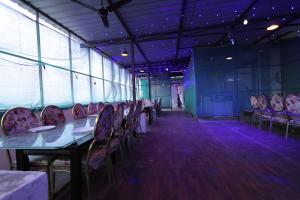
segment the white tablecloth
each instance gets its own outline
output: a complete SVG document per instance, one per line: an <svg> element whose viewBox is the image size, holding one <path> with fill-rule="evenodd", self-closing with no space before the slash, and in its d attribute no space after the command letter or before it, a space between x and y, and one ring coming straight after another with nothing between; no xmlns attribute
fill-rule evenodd
<svg viewBox="0 0 300 200"><path fill-rule="evenodd" d="M34 172L14 171L0 170L0 200L48 200L48 185L47 174L43 172Z"/></svg>

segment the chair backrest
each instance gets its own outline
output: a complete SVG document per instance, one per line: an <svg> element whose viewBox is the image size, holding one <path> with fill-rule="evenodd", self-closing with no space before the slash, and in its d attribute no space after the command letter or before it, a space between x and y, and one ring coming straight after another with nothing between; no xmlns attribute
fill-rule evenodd
<svg viewBox="0 0 300 200"><path fill-rule="evenodd" d="M300 95L293 94L289 94L289 96L288 94L285 100L285 105L287 112L292 113L290 114L300 115Z"/></svg>
<svg viewBox="0 0 300 200"><path fill-rule="evenodd" d="M19 134L22 132L26 131L31 128L36 127L40 125L40 122L38 118L30 109L22 107L18 107L7 111L2 118L1 122L1 126L3 130L5 135L14 135Z"/></svg>
<svg viewBox="0 0 300 200"><path fill-rule="evenodd" d="M133 120L136 121L138 119L142 109L142 101L140 100L138 101L137 101L133 116Z"/></svg>
<svg viewBox="0 0 300 200"><path fill-rule="evenodd" d="M114 114L114 109L112 105L105 105L103 109L98 116L95 123L94 130L94 139L97 141L102 141L110 136L110 135L112 131L113 122Z"/></svg>
<svg viewBox="0 0 300 200"><path fill-rule="evenodd" d="M270 100L271 107L273 111L278 112L282 112L284 109L284 100L283 96L276 94L277 95L273 95Z"/></svg>
<svg viewBox="0 0 300 200"><path fill-rule="evenodd" d="M118 105L116 111L115 109L114 118L114 131L118 131L121 130L122 126L123 119L124 115L124 107L122 103L121 103L119 104Z"/></svg>
<svg viewBox="0 0 300 200"><path fill-rule="evenodd" d="M105 103L101 102L99 102L98 105L98 112L100 113L103 109L105 105Z"/></svg>
<svg viewBox="0 0 300 200"><path fill-rule="evenodd" d="M82 119L87 117L87 112L85 108L82 104L78 103L74 105L72 111L73 116L75 120L78 119Z"/></svg>
<svg viewBox="0 0 300 200"><path fill-rule="evenodd" d="M97 104L96 104L92 102L90 102L88 106L88 113L89 115L93 115L98 114L98 111Z"/></svg>
<svg viewBox="0 0 300 200"><path fill-rule="evenodd" d="M63 123L66 121L65 116L62 110L58 107L53 105L49 105L42 110L41 115L41 120L44 125L55 125Z"/></svg>
<svg viewBox="0 0 300 200"><path fill-rule="evenodd" d="M251 96L250 98L250 102L253 109L258 109L258 100L256 96Z"/></svg>
<svg viewBox="0 0 300 200"><path fill-rule="evenodd" d="M133 120L133 116L135 107L134 103L129 103L129 110L126 121L126 127L130 127L131 125Z"/></svg>
<svg viewBox="0 0 300 200"><path fill-rule="evenodd" d="M262 95L261 95L257 97L258 101L258 106L261 111L263 111L267 109L267 100L266 96Z"/></svg>

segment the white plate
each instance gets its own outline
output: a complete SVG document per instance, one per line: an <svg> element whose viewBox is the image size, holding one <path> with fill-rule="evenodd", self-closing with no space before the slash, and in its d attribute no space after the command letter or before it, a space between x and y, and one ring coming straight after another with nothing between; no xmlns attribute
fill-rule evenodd
<svg viewBox="0 0 300 200"><path fill-rule="evenodd" d="M50 125L48 126L42 126L29 129L30 132L37 132L49 130L56 128L56 126L54 125Z"/></svg>
<svg viewBox="0 0 300 200"><path fill-rule="evenodd" d="M79 128L75 128L73 131L74 133L78 133L89 132L93 131L94 127L77 127Z"/></svg>

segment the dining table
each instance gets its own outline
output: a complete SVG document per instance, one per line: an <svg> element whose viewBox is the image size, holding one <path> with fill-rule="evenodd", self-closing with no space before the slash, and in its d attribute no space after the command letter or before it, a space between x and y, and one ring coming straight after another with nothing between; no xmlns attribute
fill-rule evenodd
<svg viewBox="0 0 300 200"><path fill-rule="evenodd" d="M70 183L71 187L71 199L78 200L82 199L82 187L81 189L82 181L82 166L81 153L82 148L91 142L93 138L93 128L95 123L96 117L89 117L85 119L76 120L62 124L57 125L55 128L48 130L32 132L28 130L16 135L10 136L0 136L0 149L16 150L16 158L17 170L27 171L30 169L30 165L28 155L41 155L70 157L70 175L71 179Z"/></svg>

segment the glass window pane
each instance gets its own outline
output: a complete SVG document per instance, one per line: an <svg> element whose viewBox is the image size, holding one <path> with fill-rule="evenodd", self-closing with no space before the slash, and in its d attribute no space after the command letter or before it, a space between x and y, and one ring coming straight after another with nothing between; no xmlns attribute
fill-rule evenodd
<svg viewBox="0 0 300 200"><path fill-rule="evenodd" d="M119 84L114 84L114 101L120 101L121 99L121 89Z"/></svg>
<svg viewBox="0 0 300 200"><path fill-rule="evenodd" d="M125 69L124 68L120 68L120 83L122 84L126 84L126 83L125 80L126 82L125 73Z"/></svg>
<svg viewBox="0 0 300 200"><path fill-rule="evenodd" d="M0 49L7 51L30 58L37 59L37 45L36 26L35 21L32 20L0 3L0 26L3 30L0 31Z"/></svg>
<svg viewBox="0 0 300 200"><path fill-rule="evenodd" d="M92 50L90 51L91 53L91 75L97 77L102 78L103 74L102 73L102 55L101 55L98 53Z"/></svg>
<svg viewBox="0 0 300 200"><path fill-rule="evenodd" d="M104 79L107 80L112 81L112 69L111 62L108 58L104 57L103 58L103 65L104 75Z"/></svg>
<svg viewBox="0 0 300 200"><path fill-rule="evenodd" d="M95 102L99 102L104 100L103 87L103 80L95 78L93 78L92 85L92 101Z"/></svg>
<svg viewBox="0 0 300 200"><path fill-rule="evenodd" d="M80 74L73 73L73 80L74 98L74 103L78 103L87 104L90 102L90 80L89 76L84 75Z"/></svg>
<svg viewBox="0 0 300 200"><path fill-rule="evenodd" d="M124 101L126 100L126 87L122 85L121 88L121 100Z"/></svg>
<svg viewBox="0 0 300 200"><path fill-rule="evenodd" d="M0 81L0 110L3 110L18 106L22 106L32 108L39 107L41 106L40 95L39 75L38 64L22 59L15 57L9 56L4 54L0 54L0 74L2 74Z"/></svg>
<svg viewBox="0 0 300 200"><path fill-rule="evenodd" d="M120 83L120 78L119 65L115 63L113 63L113 81L116 83Z"/></svg>
<svg viewBox="0 0 300 200"><path fill-rule="evenodd" d="M130 87L125 87L127 88L126 95L126 99L128 100L132 100L132 92Z"/></svg>
<svg viewBox="0 0 300 200"><path fill-rule="evenodd" d="M105 95L105 101L110 102L114 101L113 100L113 84L111 82L105 81L104 80L104 85L105 89L104 87Z"/></svg>
<svg viewBox="0 0 300 200"><path fill-rule="evenodd" d="M56 105L65 106L72 105L71 87L70 72L71 71L64 70L49 66L46 66L43 70L43 83L44 97L44 101L45 105Z"/></svg>
<svg viewBox="0 0 300 200"><path fill-rule="evenodd" d="M69 69L70 68L69 51L69 45L68 38L65 36L41 24L40 25L40 31L41 51L42 61L51 64Z"/></svg>
<svg viewBox="0 0 300 200"><path fill-rule="evenodd" d="M88 48L84 47L80 48L80 43L72 39L71 41L72 57L72 69L75 71L80 72L85 74L89 74L89 57Z"/></svg>

